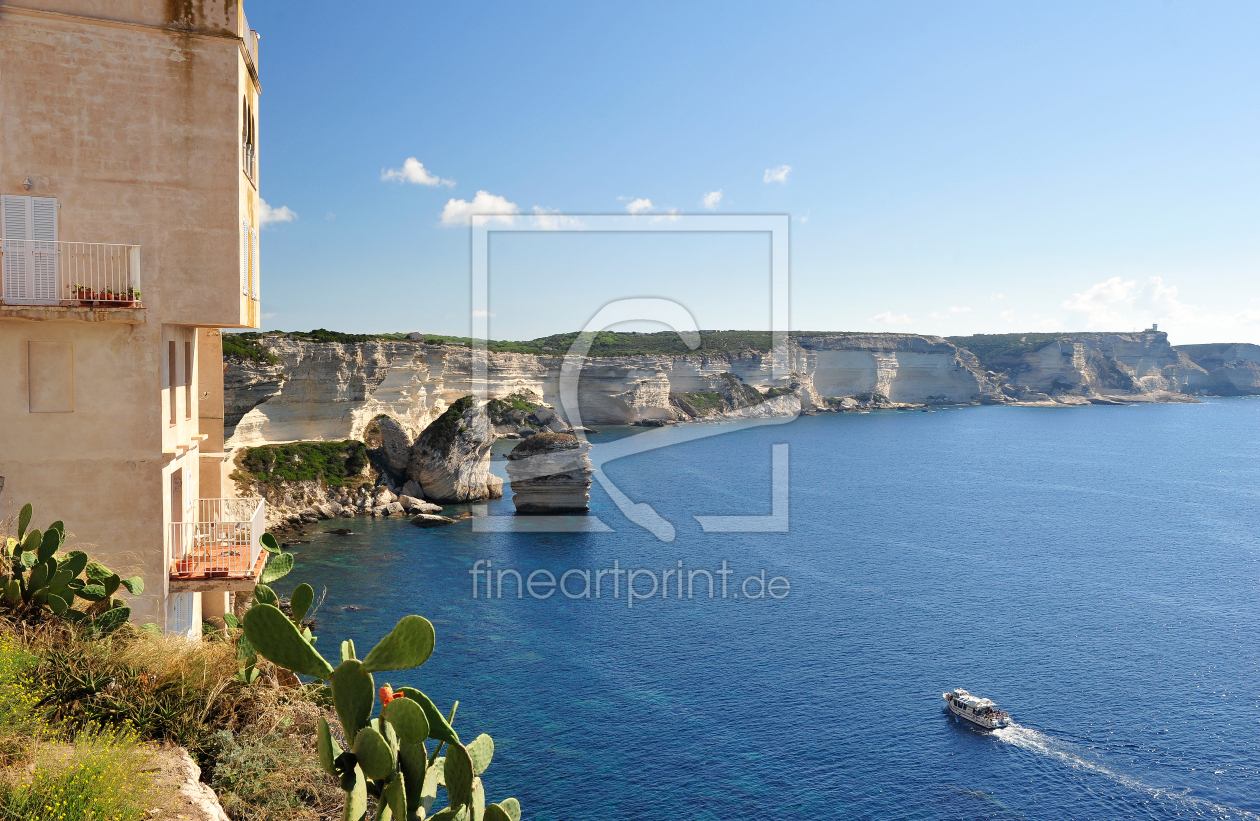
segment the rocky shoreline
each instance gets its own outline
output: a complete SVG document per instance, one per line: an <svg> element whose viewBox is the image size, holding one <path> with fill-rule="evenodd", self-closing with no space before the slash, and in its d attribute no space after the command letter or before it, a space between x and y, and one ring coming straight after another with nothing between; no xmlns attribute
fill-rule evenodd
<svg viewBox="0 0 1260 821"><path fill-rule="evenodd" d="M1260 345L1171 346L1166 333L1151 330L1132 334L1035 334L947 339L909 334L793 335L786 375L775 375L767 351L735 348L708 353L642 354L588 357L577 387L583 425L619 424L645 426L723 422L802 415L932 409L943 405L998 405L1039 408L1197 401L1195 396L1260 394ZM438 505L502 497L502 481L489 472L490 446L497 439L528 440L593 430L573 427L559 410L560 356L544 353L489 352L486 368L491 398L479 407L472 399L472 351L459 345L429 343L422 338L323 343L275 334L258 336L259 359L225 358L228 447L237 451L274 442L358 440L366 443L371 464L345 488L318 483L242 484L241 490L268 499L268 528L295 529L322 520L360 516L409 516L419 527L449 523ZM582 485L590 482L580 466L514 482L523 512L583 508ZM563 459L559 449L544 458Z"/></svg>

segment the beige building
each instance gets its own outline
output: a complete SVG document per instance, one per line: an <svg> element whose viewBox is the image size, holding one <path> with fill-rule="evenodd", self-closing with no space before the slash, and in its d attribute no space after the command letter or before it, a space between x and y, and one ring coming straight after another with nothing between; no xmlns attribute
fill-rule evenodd
<svg viewBox="0 0 1260 821"><path fill-rule="evenodd" d="M249 588L266 557L257 544L263 524L260 500L233 499L223 441L221 329L259 327L257 34L250 29L239 0L6 0L0 4L0 264L3 275L0 341L0 517L14 515L27 500L36 505L36 526L61 518L76 541L120 572L142 574L147 590L133 602L133 622L156 622L169 631L200 635L201 621L222 613L229 590Z"/></svg>

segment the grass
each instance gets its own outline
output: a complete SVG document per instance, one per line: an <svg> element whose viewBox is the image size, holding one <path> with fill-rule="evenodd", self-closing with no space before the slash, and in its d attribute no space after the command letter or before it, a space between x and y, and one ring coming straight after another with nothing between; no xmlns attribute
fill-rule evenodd
<svg viewBox="0 0 1260 821"><path fill-rule="evenodd" d="M0 633L0 767L0 821L135 821L147 817L146 809L153 804L151 779L142 773L151 755L140 746L136 732L127 726L108 728L90 723L78 728L55 721L55 690L41 674L41 657L11 633Z"/></svg>
<svg viewBox="0 0 1260 821"><path fill-rule="evenodd" d="M258 483L274 485L285 482L322 481L331 486L357 484L369 462L366 444L355 440L326 442L301 442L278 445L267 445L247 449L240 458L238 464L246 479Z"/></svg>
<svg viewBox="0 0 1260 821"><path fill-rule="evenodd" d="M318 767L314 741L318 720L324 713L323 687L316 685L291 688L278 687L270 662L260 661L263 678L249 686L235 678L239 668L235 645L217 633L197 644L181 638L125 628L103 640L92 640L74 630L51 623L21 636L22 657L38 659L17 681L47 683L41 696L42 720L64 737L103 745L112 737L118 745L141 741L171 742L189 749L233 821L315 821L340 811L341 794L335 782ZM50 773L48 784L60 783ZM128 764L129 773L140 769Z"/></svg>
<svg viewBox="0 0 1260 821"><path fill-rule="evenodd" d="M131 821L148 818L146 811L153 803L152 778L143 772L152 756L140 746L133 731L82 731L74 740L74 744L53 760L40 762L28 780L0 784L0 819L7 821Z"/></svg>

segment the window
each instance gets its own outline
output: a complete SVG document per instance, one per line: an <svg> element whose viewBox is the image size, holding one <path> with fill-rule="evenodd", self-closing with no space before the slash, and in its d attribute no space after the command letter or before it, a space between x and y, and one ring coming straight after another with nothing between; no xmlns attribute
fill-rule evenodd
<svg viewBox="0 0 1260 821"><path fill-rule="evenodd" d="M256 167L256 131L253 113L247 95L243 98L242 119L242 168L251 180L255 179Z"/></svg>
<svg viewBox="0 0 1260 821"><path fill-rule="evenodd" d="M0 237L3 243L3 298L18 303L55 304L58 299L58 202L56 198L7 195L0 197Z"/></svg>
<svg viewBox="0 0 1260 821"><path fill-rule="evenodd" d="M192 408L193 354L193 343L190 341L184 341L184 388L186 419L192 419Z"/></svg>
<svg viewBox="0 0 1260 821"><path fill-rule="evenodd" d="M167 385L169 397L169 424L173 426L177 420L177 394L175 388L177 384L177 350L175 341L168 341L168 364Z"/></svg>

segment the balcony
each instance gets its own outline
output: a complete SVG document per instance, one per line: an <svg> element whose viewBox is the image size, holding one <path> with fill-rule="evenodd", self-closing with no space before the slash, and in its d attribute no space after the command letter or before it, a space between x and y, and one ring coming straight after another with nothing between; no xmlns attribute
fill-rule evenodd
<svg viewBox="0 0 1260 821"><path fill-rule="evenodd" d="M0 270L3 276L3 289L0 293L0 304L6 307L5 315L22 316L24 311L31 314L30 318L41 318L42 309L50 307L81 309L74 312L55 312L58 319L81 314L107 312L118 314L115 318L143 322L143 313L128 316L126 312L144 307L140 285L140 246L113 244L4 239L0 243ZM99 319L108 317L85 315L81 318Z"/></svg>
<svg viewBox="0 0 1260 821"><path fill-rule="evenodd" d="M170 592L216 592L249 590L253 588L267 561L268 553L262 548L260 539L265 531L265 502L260 498L202 499L198 505L198 520L194 522L174 522L169 525Z"/></svg>

